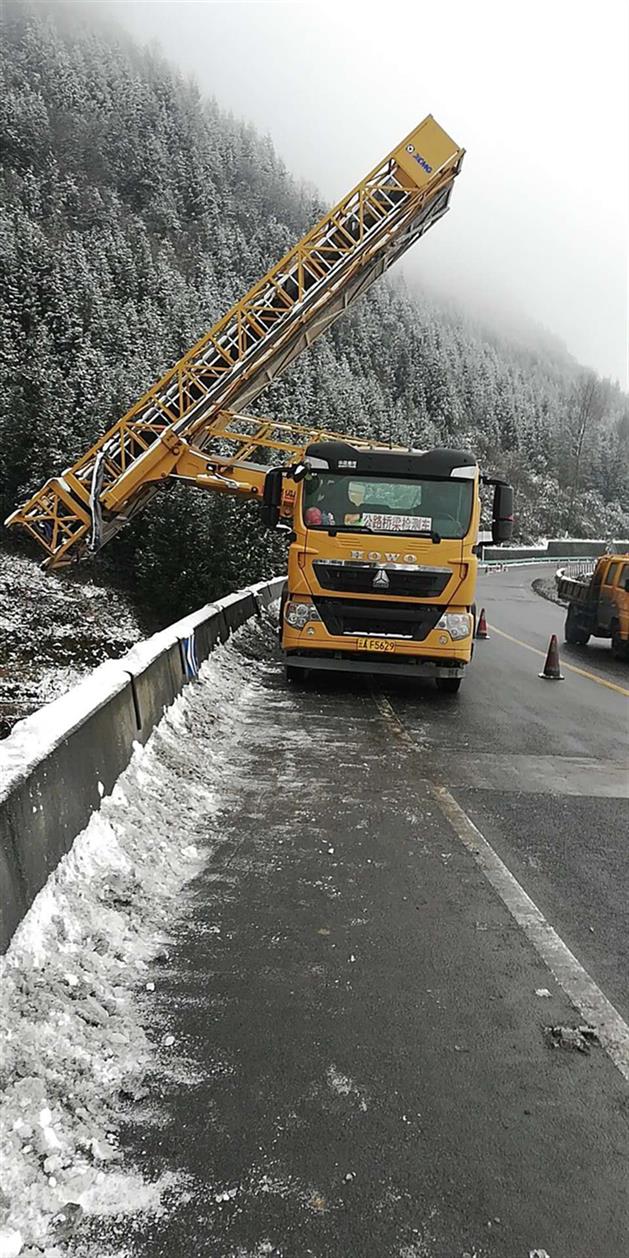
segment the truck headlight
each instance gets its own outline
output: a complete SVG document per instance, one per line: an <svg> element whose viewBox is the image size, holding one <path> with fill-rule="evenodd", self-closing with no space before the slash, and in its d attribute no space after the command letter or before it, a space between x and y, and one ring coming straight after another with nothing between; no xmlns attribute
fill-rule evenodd
<svg viewBox="0 0 629 1258"><path fill-rule="evenodd" d="M470 616L466 613L446 613L440 619L435 627L442 630L446 630L454 641L460 640L466 638L470 633Z"/></svg>
<svg viewBox="0 0 629 1258"><path fill-rule="evenodd" d="M291 599L286 602L284 614L286 622L293 628L301 630L311 621L320 621L321 617L312 603L296 599Z"/></svg>

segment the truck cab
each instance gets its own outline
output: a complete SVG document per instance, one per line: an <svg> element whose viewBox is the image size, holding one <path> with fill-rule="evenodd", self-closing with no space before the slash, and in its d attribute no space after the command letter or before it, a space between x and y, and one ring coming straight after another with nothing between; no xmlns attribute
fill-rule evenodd
<svg viewBox="0 0 629 1258"><path fill-rule="evenodd" d="M293 486L285 491L282 508L291 512L291 529L287 585L282 601L280 631L288 678L293 681L311 669L435 679L438 689L456 692L472 654L475 626L475 592L478 562L476 554L480 516L480 471L470 451L449 449L425 451L356 446L344 441L324 441L307 446L302 464L291 470ZM510 532L511 498L503 493L504 530Z"/></svg>

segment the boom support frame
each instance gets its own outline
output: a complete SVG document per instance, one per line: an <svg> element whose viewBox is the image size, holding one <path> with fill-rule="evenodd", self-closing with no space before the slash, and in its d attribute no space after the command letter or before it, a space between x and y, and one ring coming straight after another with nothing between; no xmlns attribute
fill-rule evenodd
<svg viewBox="0 0 629 1258"><path fill-rule="evenodd" d="M162 482L174 476L213 490L254 496L260 493L264 466L246 465L255 450L275 450L284 458L319 438L314 431L257 419L254 433L236 433L230 429L234 410L246 407L415 241L446 212L453 184L464 154L430 115L329 213L220 320L67 471L49 481L6 521L26 528L48 554L44 566L59 566L101 547L151 499ZM223 453L223 442L235 444L233 455ZM204 458L207 448L219 444L215 453Z"/></svg>

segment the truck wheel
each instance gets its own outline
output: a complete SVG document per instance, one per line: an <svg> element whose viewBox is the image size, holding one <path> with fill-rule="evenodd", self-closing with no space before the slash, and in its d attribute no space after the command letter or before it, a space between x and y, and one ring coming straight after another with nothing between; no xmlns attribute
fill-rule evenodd
<svg viewBox="0 0 629 1258"><path fill-rule="evenodd" d="M457 693L461 685L462 678L456 677L439 677L435 679L437 688L441 693L453 694Z"/></svg>
<svg viewBox="0 0 629 1258"><path fill-rule="evenodd" d="M565 624L564 634L565 640L569 645L587 645L590 637L590 633L583 626L579 619L577 611L572 603L568 609Z"/></svg>
<svg viewBox="0 0 629 1258"><path fill-rule="evenodd" d="M619 660L629 660L629 641L622 639L619 626L616 622L612 627L612 635L611 644L614 657Z"/></svg>

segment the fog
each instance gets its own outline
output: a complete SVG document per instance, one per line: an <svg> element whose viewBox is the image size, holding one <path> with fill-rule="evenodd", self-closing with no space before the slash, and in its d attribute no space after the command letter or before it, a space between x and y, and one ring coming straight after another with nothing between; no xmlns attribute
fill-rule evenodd
<svg viewBox="0 0 629 1258"><path fill-rule="evenodd" d="M327 202L337 200L430 111L467 152L448 215L397 269L460 302L474 305L512 328L533 321L559 337L578 360L627 385L629 168L628 7L623 0L569 0L508 5L491 0L403 3L298 3L294 0L227 3L113 0L103 7L138 38L159 43L164 53L224 106L269 134L291 172L316 186Z"/></svg>

